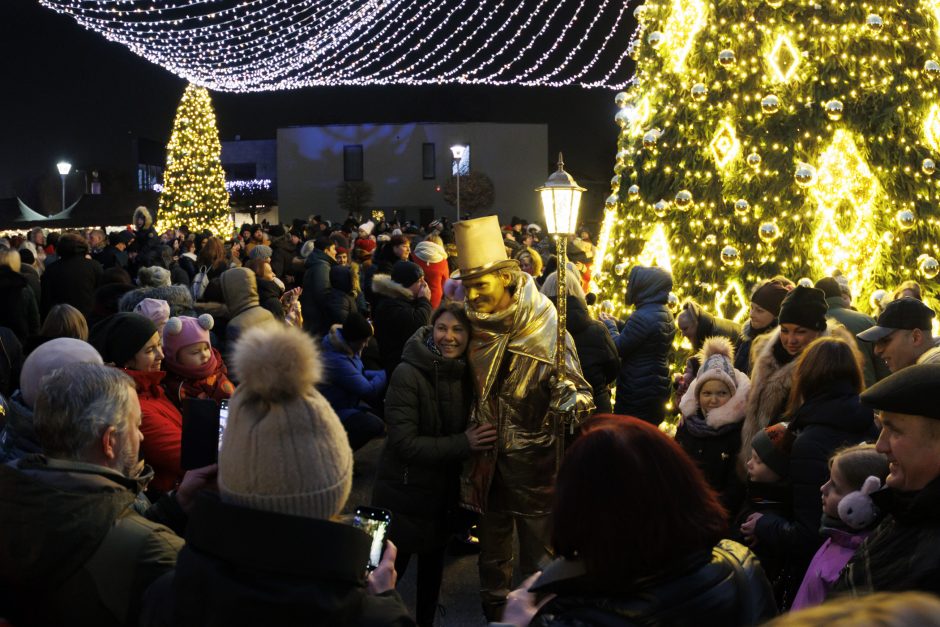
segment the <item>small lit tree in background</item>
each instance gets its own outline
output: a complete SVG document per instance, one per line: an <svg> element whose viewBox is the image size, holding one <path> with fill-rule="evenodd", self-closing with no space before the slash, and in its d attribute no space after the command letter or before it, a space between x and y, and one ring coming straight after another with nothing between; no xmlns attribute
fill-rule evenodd
<svg viewBox="0 0 940 627"><path fill-rule="evenodd" d="M925 283L927 293L937 292L940 178L935 172L940 149L940 4L937 0L860 3L831 0L656 0L636 8L639 25L632 52L638 63L634 86L616 96L619 138L614 177L598 244L605 272L596 278L602 291L623 314L627 272L635 264L657 264L673 271L677 299L692 297L719 316L742 321L747 317L749 290L757 281L781 273L794 280L817 279L837 270L847 277L860 309L871 311L887 290L909 278Z"/></svg>
<svg viewBox="0 0 940 627"><path fill-rule="evenodd" d="M495 190L491 179L484 173L472 170L460 176L460 204L461 212L471 214L484 209L488 209L493 206L495 198ZM452 206L456 206L457 195L456 190L456 177L450 176L445 182L442 190L444 200Z"/></svg>
<svg viewBox="0 0 940 627"><path fill-rule="evenodd" d="M225 176L220 160L221 146L210 96L205 88L188 85L179 104L167 150L167 160L163 190L160 196L157 228L159 232L185 224L194 232L206 229L219 236L230 237L233 227L225 181Z"/></svg>

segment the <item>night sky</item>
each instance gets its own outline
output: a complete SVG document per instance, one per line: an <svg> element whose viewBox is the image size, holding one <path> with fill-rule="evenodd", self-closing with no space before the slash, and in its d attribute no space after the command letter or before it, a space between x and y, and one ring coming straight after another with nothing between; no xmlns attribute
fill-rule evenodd
<svg viewBox="0 0 940 627"><path fill-rule="evenodd" d="M93 32L85 30L70 18L40 7L34 0L0 0L0 63L3 91L1 102L0 198L22 192L40 176L55 176L55 162L65 157L77 168L118 168L134 162L131 139L138 136L166 143L185 82ZM582 183L606 181L611 177L617 130L613 122L613 90L574 88L418 87L343 87L249 94L213 93L221 140L273 138L278 127L307 124L487 121L549 123L549 153L565 152L566 168Z"/></svg>

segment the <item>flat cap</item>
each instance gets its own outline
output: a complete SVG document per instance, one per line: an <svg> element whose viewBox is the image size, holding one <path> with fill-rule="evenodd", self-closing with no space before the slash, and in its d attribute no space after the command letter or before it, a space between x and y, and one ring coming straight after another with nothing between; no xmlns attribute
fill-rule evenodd
<svg viewBox="0 0 940 627"><path fill-rule="evenodd" d="M862 403L874 409L909 415L922 416L940 420L940 404L936 399L936 392L940 387L940 363L924 363L905 368L885 378L863 392L860 397Z"/></svg>

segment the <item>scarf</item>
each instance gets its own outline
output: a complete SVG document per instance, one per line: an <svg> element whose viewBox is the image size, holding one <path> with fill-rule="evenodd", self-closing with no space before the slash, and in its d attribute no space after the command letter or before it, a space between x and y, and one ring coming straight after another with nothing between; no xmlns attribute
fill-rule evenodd
<svg viewBox="0 0 940 627"><path fill-rule="evenodd" d="M442 353L437 345L434 341L433 336L433 331L428 333L425 343L427 347L434 355L438 357L443 358Z"/></svg>
<svg viewBox="0 0 940 627"><path fill-rule="evenodd" d="M683 418L683 422L689 434L694 437L699 438L717 437L725 434L733 430L740 428L740 422L724 425L716 429L708 425L701 409L700 409L693 414Z"/></svg>
<svg viewBox="0 0 940 627"><path fill-rule="evenodd" d="M221 356L217 349L211 348L211 358L204 365L197 367L184 366L174 361L166 360L164 363L167 371L172 373L186 380L199 380L204 379L216 373L219 369L221 363Z"/></svg>

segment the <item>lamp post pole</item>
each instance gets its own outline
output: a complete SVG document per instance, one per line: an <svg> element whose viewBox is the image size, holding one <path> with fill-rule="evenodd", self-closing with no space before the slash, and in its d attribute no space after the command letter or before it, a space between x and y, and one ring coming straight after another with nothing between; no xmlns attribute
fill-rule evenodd
<svg viewBox="0 0 940 627"><path fill-rule="evenodd" d="M462 159L465 151L465 146L461 145L453 145L450 149L452 153L454 163L456 172L456 197L457 221L460 221L461 217L460 206L460 172Z"/></svg>
<svg viewBox="0 0 940 627"><path fill-rule="evenodd" d="M61 211L65 212L65 196L66 178L72 167L70 163L65 161L61 161L57 164L57 168L60 174L62 183L62 194Z"/></svg>

